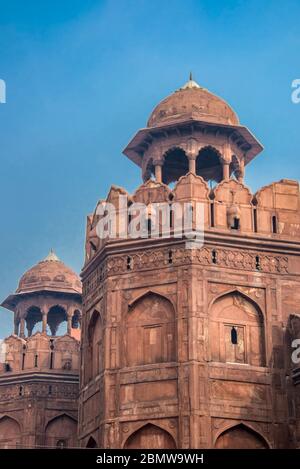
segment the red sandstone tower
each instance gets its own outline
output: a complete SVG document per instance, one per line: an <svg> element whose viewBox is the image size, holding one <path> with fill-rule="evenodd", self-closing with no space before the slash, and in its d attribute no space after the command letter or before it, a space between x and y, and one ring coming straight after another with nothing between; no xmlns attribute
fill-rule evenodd
<svg viewBox="0 0 300 469"><path fill-rule="evenodd" d="M149 206L155 202L202 203L204 207L204 247L187 250L184 239L98 239L96 229L99 218L96 212L87 218L86 261L82 274L83 284L82 357L79 414L79 436L82 447L129 448L260 448L300 447L299 396L295 391L299 373L291 361L291 339L299 329L300 287L299 243L300 239L299 182L284 179L264 187L254 195L244 182L245 167L262 151L262 146L248 129L240 124L237 116L228 104L190 79L186 85L162 101L153 111L146 127L138 132L124 150L125 155L141 168L144 182L132 195L113 185L106 200L116 205L120 194L128 196L128 203L141 202Z"/></svg>
<svg viewBox="0 0 300 469"><path fill-rule="evenodd" d="M3 363L0 363L0 448L58 448L78 446L77 439L77 426L79 371L79 347L81 312L81 283L79 277L51 251L47 257L26 272L21 278L17 291L3 302L2 306L14 312L14 334L5 339L6 350ZM65 335L61 329L64 324L67 326Z"/></svg>

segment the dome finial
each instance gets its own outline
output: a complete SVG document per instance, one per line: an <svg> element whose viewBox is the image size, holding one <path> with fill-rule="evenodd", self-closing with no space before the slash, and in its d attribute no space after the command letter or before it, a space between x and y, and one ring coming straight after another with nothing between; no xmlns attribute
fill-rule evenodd
<svg viewBox="0 0 300 469"><path fill-rule="evenodd" d="M190 71L189 78L188 82L185 83L183 87L179 88L182 89L183 89L200 88L200 87L197 82L196 83L193 79L192 71L191 73Z"/></svg>
<svg viewBox="0 0 300 469"><path fill-rule="evenodd" d="M45 261L59 261L59 259L57 255L55 253L53 249L54 248L51 248L49 253L44 260Z"/></svg>

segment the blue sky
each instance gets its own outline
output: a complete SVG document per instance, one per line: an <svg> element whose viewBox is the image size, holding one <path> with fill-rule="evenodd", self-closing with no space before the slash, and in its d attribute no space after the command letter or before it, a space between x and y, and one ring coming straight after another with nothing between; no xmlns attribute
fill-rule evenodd
<svg viewBox="0 0 300 469"><path fill-rule="evenodd" d="M97 200L105 196L111 184L121 185L132 191L140 182L140 171L122 154L122 150L137 129L144 126L153 107L163 98L182 85L187 80L190 69L200 84L228 101L238 114L242 123L250 128L264 145L265 150L246 170L246 181L254 192L261 186L282 178L300 179L300 106L291 102L291 82L300 76L300 1L254 0L245 1L173 0L84 0L0 1L0 78L5 80L7 88L7 104L0 104L0 205L1 209L0 252L0 299L14 290L22 273L45 256L52 246L64 262L79 272L83 261L85 218L94 208ZM0 308L0 338L12 331L12 314Z"/></svg>

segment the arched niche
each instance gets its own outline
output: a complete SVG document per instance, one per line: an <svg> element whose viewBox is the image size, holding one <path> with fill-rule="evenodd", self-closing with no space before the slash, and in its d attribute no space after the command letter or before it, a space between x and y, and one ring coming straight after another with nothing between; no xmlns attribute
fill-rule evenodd
<svg viewBox="0 0 300 469"><path fill-rule="evenodd" d="M182 176L188 173L189 169L189 161L184 150L178 147L174 147L166 152L164 156L164 160L162 170L162 183L169 184L175 182Z"/></svg>
<svg viewBox="0 0 300 469"><path fill-rule="evenodd" d="M223 173L222 158L220 152L215 148L211 146L206 146L201 149L198 154L196 160L196 174L202 177L205 181L209 182L211 186L219 182L223 179Z"/></svg>
<svg viewBox="0 0 300 469"><path fill-rule="evenodd" d="M240 177L241 173L240 166L240 162L237 156L236 155L232 155L231 164L230 162L229 170L229 174L235 178L236 179L238 179Z"/></svg>
<svg viewBox="0 0 300 469"><path fill-rule="evenodd" d="M71 325L72 329L80 329L81 327L81 314L80 310L76 309L72 317L72 321Z"/></svg>
<svg viewBox="0 0 300 469"><path fill-rule="evenodd" d="M176 449L176 443L173 437L165 430L155 425L151 424L147 424L142 427L129 436L125 443L124 448L127 449Z"/></svg>
<svg viewBox="0 0 300 469"><path fill-rule="evenodd" d="M85 357L86 357L85 364L86 382L88 382L96 377L100 372L103 367L103 328L101 316L98 310L94 310L90 319L87 330L87 340L88 348L87 346Z"/></svg>
<svg viewBox="0 0 300 469"><path fill-rule="evenodd" d="M176 361L176 333L175 312L173 306L169 300L162 296L155 293L150 292L137 300L129 309L126 320L125 357L127 366L145 365L154 363L171 362Z"/></svg>
<svg viewBox="0 0 300 469"><path fill-rule="evenodd" d="M264 318L260 308L253 300L242 294L238 291L233 291L225 294L215 300L211 307L210 314L210 352L212 361L220 362L239 363L248 364L254 366L265 366L265 343Z"/></svg>
<svg viewBox="0 0 300 469"><path fill-rule="evenodd" d="M69 448L77 446L77 421L66 414L62 414L51 419L48 423L45 429L45 446L50 448L67 447Z"/></svg>
<svg viewBox="0 0 300 469"><path fill-rule="evenodd" d="M21 431L20 424L14 419L8 416L3 416L0 420L0 448L5 449L15 449L21 446Z"/></svg>
<svg viewBox="0 0 300 469"><path fill-rule="evenodd" d="M252 201L253 197L248 187L242 183L234 179L224 180L213 189L214 201L215 226L222 229L235 229L235 226L233 222L236 215L239 221L239 229L244 232L254 232L254 218Z"/></svg>
<svg viewBox="0 0 300 469"><path fill-rule="evenodd" d="M218 437L215 444L215 449L268 449L269 446L264 438L257 432L247 426L243 424L240 424L229 428L222 432Z"/></svg>

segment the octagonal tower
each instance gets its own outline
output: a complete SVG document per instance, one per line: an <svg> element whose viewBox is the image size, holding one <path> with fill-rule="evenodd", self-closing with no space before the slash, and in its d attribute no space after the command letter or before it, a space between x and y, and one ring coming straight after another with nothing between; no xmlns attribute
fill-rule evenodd
<svg viewBox="0 0 300 469"><path fill-rule="evenodd" d="M245 167L262 151L262 146L247 128L240 124L237 116L227 103L201 87L190 78L187 84L161 102L152 112L146 128L139 130L124 150L125 155L142 169L143 184L131 195L123 188L112 186L105 201L100 201L87 220L86 245L86 262L82 273L83 287L82 348L79 436L82 446L113 448L274 448L299 446L300 409L295 390L295 367L291 365L290 340L286 328L292 315L300 309L300 203L298 182L284 179L264 187L254 194L244 183ZM147 205L147 214L152 213L154 203L191 204L193 218L197 202L203 206L204 245L188 249L185 237L175 238L174 216L170 216L170 236L126 238L119 222L124 220L124 208L119 197L126 197L129 226L135 215L129 211L135 203ZM98 238L98 228L104 214L97 208L106 201L116 207L117 237Z"/></svg>

